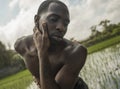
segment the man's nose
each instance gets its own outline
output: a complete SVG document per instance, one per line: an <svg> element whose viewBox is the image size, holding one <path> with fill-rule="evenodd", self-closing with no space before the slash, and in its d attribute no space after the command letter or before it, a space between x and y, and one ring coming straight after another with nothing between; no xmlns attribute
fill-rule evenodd
<svg viewBox="0 0 120 89"><path fill-rule="evenodd" d="M57 30L61 32L64 32L65 30L65 25L64 27L63 23L59 22L56 27L56 31Z"/></svg>

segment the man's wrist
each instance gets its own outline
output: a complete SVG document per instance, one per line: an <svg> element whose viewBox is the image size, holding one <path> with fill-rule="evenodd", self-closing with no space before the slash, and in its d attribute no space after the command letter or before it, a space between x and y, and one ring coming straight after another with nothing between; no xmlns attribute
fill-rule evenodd
<svg viewBox="0 0 120 89"><path fill-rule="evenodd" d="M48 57L48 52L47 51L45 52L41 51L43 52L38 51L38 56L40 59L44 59Z"/></svg>

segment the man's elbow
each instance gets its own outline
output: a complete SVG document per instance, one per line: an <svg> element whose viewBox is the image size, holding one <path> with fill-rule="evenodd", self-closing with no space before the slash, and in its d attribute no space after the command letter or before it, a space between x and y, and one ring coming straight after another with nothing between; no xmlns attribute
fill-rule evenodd
<svg viewBox="0 0 120 89"><path fill-rule="evenodd" d="M14 45L14 49L18 52L19 52L19 48L20 44L21 43L19 39L17 40L16 41Z"/></svg>
<svg viewBox="0 0 120 89"><path fill-rule="evenodd" d="M80 49L80 54L81 64L83 67L86 61L87 55L87 49L83 46L81 46Z"/></svg>
<svg viewBox="0 0 120 89"><path fill-rule="evenodd" d="M87 48L83 46L83 51L85 55L86 57L88 53Z"/></svg>
<svg viewBox="0 0 120 89"><path fill-rule="evenodd" d="M15 51L22 55L25 51L23 46L23 42L22 38L18 38L20 39L17 39L14 45L14 47Z"/></svg>
<svg viewBox="0 0 120 89"><path fill-rule="evenodd" d="M87 55L88 51L87 53L87 48L83 46L80 46L80 52L85 58L85 60Z"/></svg>

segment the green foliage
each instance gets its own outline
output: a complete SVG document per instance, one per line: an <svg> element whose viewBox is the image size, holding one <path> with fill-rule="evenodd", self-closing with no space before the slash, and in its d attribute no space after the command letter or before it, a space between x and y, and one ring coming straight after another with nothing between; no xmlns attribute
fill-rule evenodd
<svg viewBox="0 0 120 89"><path fill-rule="evenodd" d="M23 63L23 58L17 54L14 50L7 50L5 46L1 41L0 44L0 69L7 66L20 66L25 68L24 61Z"/></svg>
<svg viewBox="0 0 120 89"><path fill-rule="evenodd" d="M26 68L25 67L25 65L23 59L19 54L16 54L12 56L11 63L10 62L11 66L18 66L22 69Z"/></svg>
<svg viewBox="0 0 120 89"><path fill-rule="evenodd" d="M97 26L95 25L91 27L91 31L92 33L88 39L87 37L87 39L80 42L82 44L87 47L89 47L96 44L106 40L110 39L114 37L116 37L120 35L120 23L116 24L109 24L108 26L108 23L110 23L110 20L106 20L108 19L101 21L99 25L102 25L103 26L103 30L104 31L100 32L97 30Z"/></svg>
<svg viewBox="0 0 120 89"><path fill-rule="evenodd" d="M112 35L120 35L120 27L116 28L115 28L112 33Z"/></svg>
<svg viewBox="0 0 120 89"><path fill-rule="evenodd" d="M105 31L106 30L108 29L108 23L110 23L110 20L104 19L106 20L102 20L99 24L100 25L102 25Z"/></svg>
<svg viewBox="0 0 120 89"><path fill-rule="evenodd" d="M9 65L10 61L7 50L6 50L5 46L1 41L0 44L0 68L4 67L6 64L6 66Z"/></svg>
<svg viewBox="0 0 120 89"><path fill-rule="evenodd" d="M9 75L11 75L26 68L22 57L15 52L14 50L9 50L11 49L7 50L5 46L1 41L0 43L0 79Z"/></svg>

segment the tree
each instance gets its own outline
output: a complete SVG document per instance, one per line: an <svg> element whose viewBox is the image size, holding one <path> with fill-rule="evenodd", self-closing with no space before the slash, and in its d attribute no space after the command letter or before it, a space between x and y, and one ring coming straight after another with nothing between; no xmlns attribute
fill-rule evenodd
<svg viewBox="0 0 120 89"><path fill-rule="evenodd" d="M7 50L6 49L5 45L1 42L0 43L0 68L4 67L5 65L9 65L10 61Z"/></svg>
<svg viewBox="0 0 120 89"><path fill-rule="evenodd" d="M9 43L7 43L9 51L11 48L11 44Z"/></svg>
<svg viewBox="0 0 120 89"><path fill-rule="evenodd" d="M91 37L93 37L97 35L100 35L100 32L96 29L97 27L98 26L95 25L91 26L91 29L90 27L92 34L91 32Z"/></svg>
<svg viewBox="0 0 120 89"><path fill-rule="evenodd" d="M108 24L109 22L110 24L110 20L105 19L105 20L102 21L98 24L101 25L104 27L104 31L107 30Z"/></svg>
<svg viewBox="0 0 120 89"><path fill-rule="evenodd" d="M92 26L91 25L91 29L90 27L92 34L91 32L91 36L94 36L96 33L96 25Z"/></svg>

